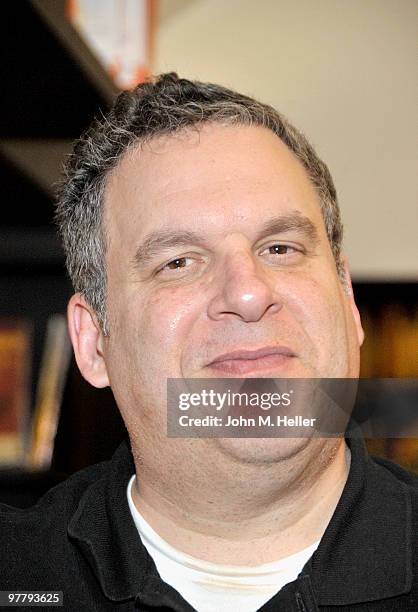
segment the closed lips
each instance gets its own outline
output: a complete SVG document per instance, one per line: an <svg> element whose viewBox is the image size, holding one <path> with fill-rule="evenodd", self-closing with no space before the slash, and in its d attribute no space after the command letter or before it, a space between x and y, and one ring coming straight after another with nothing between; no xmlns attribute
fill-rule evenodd
<svg viewBox="0 0 418 612"><path fill-rule="evenodd" d="M296 353L286 346L276 346L274 347L263 347L255 350L239 349L224 353L218 356L209 363L209 366L224 363L222 362L239 361L251 361L260 360L267 357L281 356L286 357L296 357Z"/></svg>

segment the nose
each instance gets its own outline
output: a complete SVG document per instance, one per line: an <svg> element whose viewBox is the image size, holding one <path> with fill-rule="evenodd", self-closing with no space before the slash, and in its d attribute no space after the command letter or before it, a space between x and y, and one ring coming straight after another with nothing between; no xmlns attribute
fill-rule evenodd
<svg viewBox="0 0 418 612"><path fill-rule="evenodd" d="M233 255L225 262L220 276L216 282L216 294L211 300L208 307L208 314L211 319L218 320L234 317L246 322L255 322L260 320L268 313L272 314L279 311L281 307L280 299L276 295L270 279L259 263L254 260L252 255L246 253Z"/></svg>

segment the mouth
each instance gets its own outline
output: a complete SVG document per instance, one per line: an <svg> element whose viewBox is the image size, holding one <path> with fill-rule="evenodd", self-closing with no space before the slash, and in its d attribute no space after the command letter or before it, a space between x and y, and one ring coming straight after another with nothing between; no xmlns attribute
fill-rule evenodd
<svg viewBox="0 0 418 612"><path fill-rule="evenodd" d="M265 347L255 350L236 350L220 355L208 364L207 367L216 372L221 376L225 375L240 376L244 374L275 370L276 369L286 367L298 355L287 346L274 346L272 347Z"/></svg>

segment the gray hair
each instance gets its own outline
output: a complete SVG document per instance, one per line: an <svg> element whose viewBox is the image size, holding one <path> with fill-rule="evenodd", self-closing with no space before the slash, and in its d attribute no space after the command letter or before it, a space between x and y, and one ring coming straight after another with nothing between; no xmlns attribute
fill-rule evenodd
<svg viewBox="0 0 418 612"><path fill-rule="evenodd" d="M108 176L130 148L158 136L189 128L199 128L202 124L217 123L232 125L255 125L267 128L277 135L301 161L318 193L325 226L340 278L345 280L341 259L342 226L336 192L330 172L304 136L272 107L219 85L181 79L174 73L164 74L119 95L113 107L106 116L96 119L76 143L74 149L65 166L65 178L61 185L55 216L63 242L68 272L75 290L81 293L94 310L105 336L109 333L106 317L106 293L107 279L105 258L107 245L106 232L103 221L104 194Z"/></svg>

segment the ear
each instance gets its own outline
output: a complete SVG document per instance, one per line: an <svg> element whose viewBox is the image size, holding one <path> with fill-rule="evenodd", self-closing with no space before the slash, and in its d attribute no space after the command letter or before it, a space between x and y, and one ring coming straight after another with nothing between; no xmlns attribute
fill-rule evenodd
<svg viewBox="0 0 418 612"><path fill-rule="evenodd" d="M101 388L109 386L109 380L106 367L103 348L104 338L99 324L95 312L80 293L76 293L70 299L67 310L69 335L71 339L77 364L83 377L91 384L96 387Z"/></svg>
<svg viewBox="0 0 418 612"><path fill-rule="evenodd" d="M348 297L350 306L354 320L358 338L359 346L362 346L364 339L364 331L362 327L360 314L357 307L355 302L354 295L352 287L351 276L349 270L348 260L346 256L342 256L341 260L343 264L344 273L346 286L346 290Z"/></svg>

